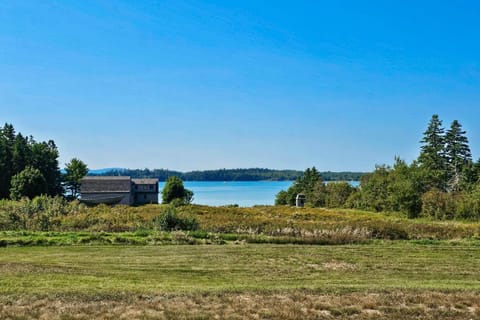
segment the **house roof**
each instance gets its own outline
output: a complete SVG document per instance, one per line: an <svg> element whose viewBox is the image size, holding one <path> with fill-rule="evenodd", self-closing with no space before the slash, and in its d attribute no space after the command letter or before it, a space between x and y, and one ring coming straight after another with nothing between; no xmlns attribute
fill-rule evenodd
<svg viewBox="0 0 480 320"><path fill-rule="evenodd" d="M128 176L87 176L82 179L81 184L81 193L96 193L119 192L131 192L131 178Z"/></svg>
<svg viewBox="0 0 480 320"><path fill-rule="evenodd" d="M158 184L158 179L132 179L132 182L137 185L145 185Z"/></svg>

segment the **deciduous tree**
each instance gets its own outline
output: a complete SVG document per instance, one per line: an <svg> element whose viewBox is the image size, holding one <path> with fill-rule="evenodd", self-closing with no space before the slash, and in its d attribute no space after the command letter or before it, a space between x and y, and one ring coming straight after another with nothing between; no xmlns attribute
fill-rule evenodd
<svg viewBox="0 0 480 320"><path fill-rule="evenodd" d="M76 198L78 195L81 183L81 179L88 173L88 168L86 164L82 161L76 158L72 158L70 162L66 164L65 168L64 181L66 189L70 191L72 198Z"/></svg>
<svg viewBox="0 0 480 320"><path fill-rule="evenodd" d="M37 196L47 193L47 184L45 179L41 172L37 169L29 166L24 169L24 170L12 177L11 184L10 193L10 197L15 200L25 197L32 199Z"/></svg>
<svg viewBox="0 0 480 320"><path fill-rule="evenodd" d="M175 176L172 176L168 178L162 191L162 203L166 204L171 203L174 201L183 204L187 204L193 202L193 192L185 188L181 179Z"/></svg>

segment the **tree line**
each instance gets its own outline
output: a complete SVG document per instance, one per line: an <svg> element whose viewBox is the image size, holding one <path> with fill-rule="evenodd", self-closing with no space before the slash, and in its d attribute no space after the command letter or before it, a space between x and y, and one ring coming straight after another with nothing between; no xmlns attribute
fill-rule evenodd
<svg viewBox="0 0 480 320"><path fill-rule="evenodd" d="M175 176L180 178L184 181L264 181L268 180L273 181L293 181L302 175L303 171L293 170L277 170L261 168L251 168L247 169L224 169L186 172L175 171L164 169L115 169L109 170L100 174L92 174L90 175L112 176L118 176L125 175L134 178L156 178L160 181L165 181L171 176ZM360 172L332 172L328 171L320 173L325 181L359 181L361 177L364 173Z"/></svg>
<svg viewBox="0 0 480 320"><path fill-rule="evenodd" d="M300 193L305 194L308 206L319 207L339 207L378 211L395 211L402 212L412 218L426 216L438 219L480 219L480 161L473 161L468 139L465 131L457 120L453 121L447 131L438 115L433 115L421 140L421 150L418 158L409 164L399 158L395 158L393 166L382 165L376 166L374 172L363 175L360 180L360 186L356 188L351 186L347 183L324 183L321 175L314 167L305 171L288 190L277 193L276 204L283 205L294 205L296 195Z"/></svg>
<svg viewBox="0 0 480 320"><path fill-rule="evenodd" d="M58 161L59 153L58 149L53 140L37 142L32 136L26 136L19 132L17 133L12 124L5 124L0 130L0 199L12 199L17 200L23 197L33 198L40 195L54 196L63 195L66 188L74 195L78 192L80 180L88 171L87 166L81 161L74 158L71 162L66 165L66 174L62 175L60 170Z"/></svg>

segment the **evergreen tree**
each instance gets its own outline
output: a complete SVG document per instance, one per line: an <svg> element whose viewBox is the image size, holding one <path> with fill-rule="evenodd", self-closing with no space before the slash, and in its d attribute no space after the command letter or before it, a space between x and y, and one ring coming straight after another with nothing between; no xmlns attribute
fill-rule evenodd
<svg viewBox="0 0 480 320"><path fill-rule="evenodd" d="M9 192L11 180L12 176L15 174L13 170L13 148L15 137L15 130L11 124L5 124L3 128L0 131L0 199L4 199L9 197Z"/></svg>
<svg viewBox="0 0 480 320"><path fill-rule="evenodd" d="M45 178L47 185L47 194L51 196L62 194L63 192L61 185L61 175L59 167L58 159L59 155L58 150L55 144L51 139L47 142L43 142L39 143L33 142L31 149L31 160L29 165L40 170L40 171Z"/></svg>
<svg viewBox="0 0 480 320"><path fill-rule="evenodd" d="M325 205L325 199L326 195L325 190L325 186L322 178L318 170L314 167L305 170L305 172L299 177L296 180L292 185L287 191L281 191L277 195L276 204L280 205L285 204L291 205L295 205L296 201L296 196L301 193L305 195L307 204L313 207L320 207Z"/></svg>
<svg viewBox="0 0 480 320"><path fill-rule="evenodd" d="M446 188L446 167L447 167L445 155L445 140L444 129L442 126L442 122L439 118L439 116L434 114L431 119L427 129L423 135L421 151L418 161L422 169L426 171L428 183L428 189L435 188L443 190Z"/></svg>
<svg viewBox="0 0 480 320"><path fill-rule="evenodd" d="M29 164L30 160L30 147L28 138L23 136L21 133L18 133L15 138L12 148L12 159L13 173L18 173L25 169L25 167Z"/></svg>
<svg viewBox="0 0 480 320"><path fill-rule="evenodd" d="M447 171L448 191L458 191L464 170L472 160L472 157L466 132L462 129L462 125L456 120L454 120L445 136L445 152L447 163Z"/></svg>
<svg viewBox="0 0 480 320"><path fill-rule="evenodd" d="M28 138L20 133L16 134L12 124L6 124L0 130L0 199L4 199L10 197L10 190L13 176L22 172L25 168L29 166L39 170L46 181L47 185L47 189L46 194L51 196L58 195L63 193L60 182L60 171L58 165L58 151L53 141L37 143L32 137Z"/></svg>

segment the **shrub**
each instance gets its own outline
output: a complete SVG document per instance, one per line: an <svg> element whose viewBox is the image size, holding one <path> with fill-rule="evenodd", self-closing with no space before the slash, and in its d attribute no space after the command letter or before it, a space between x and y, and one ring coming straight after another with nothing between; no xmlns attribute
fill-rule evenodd
<svg viewBox="0 0 480 320"><path fill-rule="evenodd" d="M465 195L457 200L457 217L464 219L473 220L478 220L480 217L480 186L478 184L472 192Z"/></svg>
<svg viewBox="0 0 480 320"><path fill-rule="evenodd" d="M159 229L164 231L181 230L198 230L198 223L194 217L188 214L184 214L180 215L177 212L176 208L173 206L166 206L156 220L156 223Z"/></svg>
<svg viewBox="0 0 480 320"><path fill-rule="evenodd" d="M456 202L455 195L451 193L447 193L436 189L432 189L424 194L422 197L422 215L428 217L441 220L449 219L453 219L455 217L456 209Z"/></svg>

